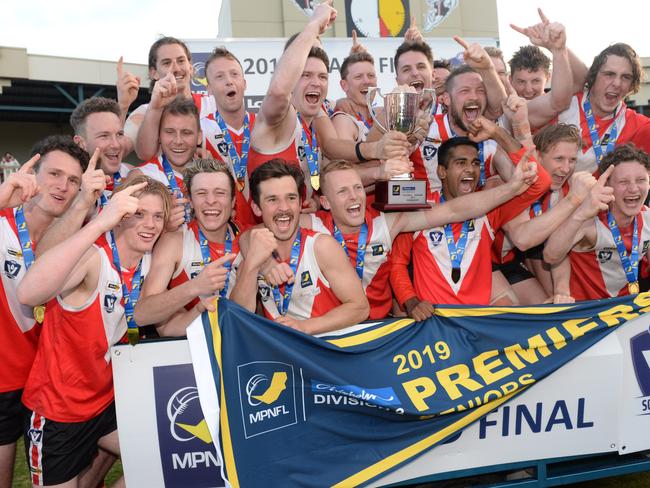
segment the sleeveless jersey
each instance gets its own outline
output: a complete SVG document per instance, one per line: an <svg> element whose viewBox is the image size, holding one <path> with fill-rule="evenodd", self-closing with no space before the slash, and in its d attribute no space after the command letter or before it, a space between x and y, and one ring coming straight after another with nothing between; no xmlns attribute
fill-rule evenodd
<svg viewBox="0 0 650 488"><path fill-rule="evenodd" d="M598 127L598 134L603 153L606 149L610 135L615 120L618 136L616 146L632 141L637 147L650 152L650 119L628 108L622 101L614 117L609 119L603 119L594 115L595 121ZM573 96L569 108L558 115L557 121L574 125L579 128L582 141L582 149L579 153L575 171L587 171L593 174L597 169L596 156L594 150L584 111L583 102L587 94L586 90Z"/></svg>
<svg viewBox="0 0 650 488"><path fill-rule="evenodd" d="M237 181L234 165L230 158L227 144L224 139L224 135L215 119L215 113L214 111L201 118L200 122L206 149L211 153L214 158L227 164L236 183ZM257 222L253 213L250 207L250 192L248 176L248 170L245 175L244 186L241 190L236 192L236 201L235 208L237 221L243 225L255 225ZM237 130L228 126L228 130L231 138L239 155L241 155L243 142L243 127ZM255 113L249 112L249 127L252 134L255 120ZM252 148L249 148L247 167L250 165Z"/></svg>
<svg viewBox="0 0 650 488"><path fill-rule="evenodd" d="M188 225L182 227L183 237L183 246L181 263L173 275L168 288L172 289L192 279L202 271L203 267L203 259L199 242L198 229L198 222L194 219L188 223ZM231 268L226 295L228 297L234 287L236 279L236 267L240 259L238 241L238 237L234 237L234 230L229 226L233 239L231 252L238 255L231 264ZM209 242L209 248L212 262L224 256L224 244ZM198 302L198 297L185 305L185 309L189 310L195 306Z"/></svg>
<svg viewBox="0 0 650 488"><path fill-rule="evenodd" d="M298 117L296 117L296 124L293 134L285 147L274 153L263 153L251 146L249 154L248 169L249 178L255 169L264 163L272 159L279 158L286 160L288 163L298 165L304 173L306 191L305 198L311 198L313 191L310 181L310 175L304 147L302 143L302 133L303 127ZM322 152L319 146L316 154L319 167L320 169L322 162ZM307 131L307 137L308 143L311 143L311 135Z"/></svg>
<svg viewBox="0 0 650 488"><path fill-rule="evenodd" d="M157 181L158 181L170 189L169 181L163 167L162 160L162 153L146 162L137 168L145 175L148 176ZM183 180L183 175L175 170L173 170L175 179L178 186L182 190L184 189Z"/></svg>
<svg viewBox="0 0 650 488"><path fill-rule="evenodd" d="M368 234L363 269L362 285L370 305L370 312L369 319L383 319L389 314L392 304L392 297L390 289L387 285L390 272L390 266L389 253L392 248L392 241L384 213L368 206L365 216L365 222L368 227ZM315 214L311 214L312 228L316 231L333 235L334 222L331 213L327 211L320 211ZM359 232L352 234L342 234L352 267L356 268Z"/></svg>
<svg viewBox="0 0 650 488"><path fill-rule="evenodd" d="M447 140L455 136L449 122L449 114L437 114L430 126L429 131L425 140L410 156L414 166L414 179L427 180L427 191L429 195L434 192L440 191L442 185L437 173L438 160L437 156L440 145ZM497 143L493 140L488 140L483 143L484 150L485 170L485 178L487 179L496 174L492 162L493 157L497 149Z"/></svg>
<svg viewBox="0 0 650 488"><path fill-rule="evenodd" d="M41 327L34 319L32 307L21 305L17 298L17 288L26 273L26 268L20 243L18 237L15 216L15 209L8 208L0 210L0 248L3 260L3 269L0 278L0 344L4 345L0 367L0 392L7 392L23 388L29 374L36 351Z"/></svg>
<svg viewBox="0 0 650 488"><path fill-rule="evenodd" d="M107 236L101 236L94 246L100 258L100 270L97 289L82 307L73 307L65 303L61 296L54 297L47 305L42 333L33 366L24 389L23 402L28 408L49 419L59 422L85 422L100 414L114 399L112 372L110 361L110 348L123 337L127 329L122 299L122 287L119 275L113 264L111 251ZM142 261L142 278L146 275L150 265L150 255L146 254ZM134 270L122 269L122 273L130 290Z"/></svg>
<svg viewBox="0 0 650 488"><path fill-rule="evenodd" d="M301 236L301 247L298 264L295 276L295 280L287 315L298 320L304 320L323 315L333 308L339 306L341 303L331 289L329 283L323 274L316 259L314 248L314 244L320 233L313 230L300 228ZM280 316L277 308L271 286L260 276L258 280L258 289L261 299L265 316L271 320ZM281 296L284 291L284 285L280 289Z"/></svg>
<svg viewBox="0 0 650 488"><path fill-rule="evenodd" d="M607 212L602 212L595 218L596 232L596 243L592 249L582 250L572 250L569 254L571 266L571 276L570 285L571 295L577 300L585 300L598 299L628 295L627 279L612 235L607 223ZM644 206L638 217L639 255L639 261L646 261L645 257L650 243L650 209ZM621 229L621 234L629 257L631 248L632 232L626 235L625 229ZM642 264L639 264L639 276L641 273Z"/></svg>
<svg viewBox="0 0 650 488"><path fill-rule="evenodd" d="M331 119L337 116L341 116L349 118L355 125L357 129L357 132L354 139L358 142L365 142L368 134L370 130L365 124L358 114L356 116L342 111L337 111L332 114Z"/></svg>

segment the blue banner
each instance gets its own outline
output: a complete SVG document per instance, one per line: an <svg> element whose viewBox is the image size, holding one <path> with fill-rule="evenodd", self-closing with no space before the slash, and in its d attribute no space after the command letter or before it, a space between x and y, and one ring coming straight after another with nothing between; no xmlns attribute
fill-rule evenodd
<svg viewBox="0 0 650 488"><path fill-rule="evenodd" d="M223 463L223 474L232 486L362 486L389 473L447 439L562 366L622 324L650 310L650 294L577 304L510 308L445 306L438 308L434 317L418 324L409 319L385 321L339 335L315 338L257 316L222 298L216 313L206 314L193 325L194 333L188 332L201 403ZM214 422L205 408L209 398L215 401L207 407L212 410ZM212 367L197 368L197 364L208 364Z"/></svg>

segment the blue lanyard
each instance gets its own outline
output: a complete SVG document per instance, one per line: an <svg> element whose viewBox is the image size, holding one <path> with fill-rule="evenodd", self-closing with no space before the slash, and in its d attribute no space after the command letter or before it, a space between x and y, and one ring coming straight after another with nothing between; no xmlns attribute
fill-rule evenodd
<svg viewBox="0 0 650 488"><path fill-rule="evenodd" d="M242 151L241 156L238 154L234 143L225 122L218 111L215 114L215 119L222 133L228 148L229 157L233 166L236 178L241 191L243 189L247 170L247 162L250 145L250 136L249 115L247 111L244 120L243 132Z"/></svg>
<svg viewBox="0 0 650 488"><path fill-rule="evenodd" d="M276 306L280 315L286 315L289 307L294 284L295 282L290 284L286 283L284 293L281 298L278 286L274 286L272 290ZM295 240L292 242L292 246L289 264L291 270L295 276L297 270L301 246L301 231L299 227Z"/></svg>
<svg viewBox="0 0 650 488"><path fill-rule="evenodd" d="M113 174L113 192L115 189L119 184L121 180L121 176L119 172L119 171ZM108 202L108 200L104 193L103 192L100 196L100 207L104 207Z"/></svg>
<svg viewBox="0 0 650 488"><path fill-rule="evenodd" d="M618 137L616 120L613 121L607 146L604 154L602 148L598 135L598 128L594 117L592 108L588 97L585 97L584 106L583 105L586 120L596 158L596 163L599 164L605 155L613 150L616 144L617 138Z"/></svg>
<svg viewBox="0 0 650 488"><path fill-rule="evenodd" d="M202 264L204 268L211 260L209 245L208 240L204 235L201 229L197 226L198 230L199 242L202 258ZM224 286L220 293L221 298L225 298L228 290L231 265L229 261L223 265L228 270ZM229 229L227 229L226 232L224 246L224 255L230 254L232 250L232 241Z"/></svg>
<svg viewBox="0 0 650 488"><path fill-rule="evenodd" d="M359 232L358 241L356 261L356 271L360 279L363 280L363 274L365 257L368 232L368 225L364 222ZM335 238L341 245L346 254L349 258L349 253L342 234L339 228L334 223L333 231L333 235Z"/></svg>
<svg viewBox="0 0 650 488"><path fill-rule="evenodd" d="M370 130L372 127L372 123L371 123L359 112L357 112L358 117L360 121L362 121L367 129Z"/></svg>
<svg viewBox="0 0 650 488"><path fill-rule="evenodd" d="M173 195L177 198L183 198L184 194L182 190L177 183L174 171L165 154L162 154L161 159L161 163L170 188ZM185 215L184 219L185 223L189 222L191 219L191 208L189 202L184 205L185 209Z"/></svg>
<svg viewBox="0 0 650 488"><path fill-rule="evenodd" d="M463 223L461 231L457 242L455 242L453 234L452 225L449 223L444 226L444 230L448 249L452 265L452 280L456 283L459 281L461 264L464 254L467 242L470 220L463 221ZM441 204L445 202L445 197L441 193L440 200Z"/></svg>
<svg viewBox="0 0 650 488"><path fill-rule="evenodd" d="M29 230L28 230L24 215L24 210L22 204L15 210L15 217L18 234L18 238L20 243L26 270L32 265L34 261L33 244L29 234Z"/></svg>
<svg viewBox="0 0 650 488"><path fill-rule="evenodd" d="M326 98L323 102L323 106L329 118L330 117L334 114L334 109L332 106L331 102L327 99Z"/></svg>
<svg viewBox="0 0 650 488"><path fill-rule="evenodd" d="M300 123L302 131L302 144L304 148L306 158L311 179L312 188L315 190L319 190L319 177L318 154L319 148L315 133L310 127L311 145L307 138L307 134L303 123L300 114L298 114L298 122Z"/></svg>
<svg viewBox="0 0 650 488"><path fill-rule="evenodd" d="M127 327L127 337L131 345L136 345L139 339L139 330L134 318L134 307L138 300L140 292L140 285L142 260L139 261L133 276L131 286L131 291L129 292L122 274L120 260L113 232L111 229L110 234L110 244L114 265L117 270L122 286L123 302Z"/></svg>
<svg viewBox="0 0 650 488"><path fill-rule="evenodd" d="M635 216L631 252L629 256L626 249L619 229L610 211L607 216L609 229L612 234L628 283L631 293L638 293L638 258L639 250L638 227L638 217ZM636 292L631 291L635 288Z"/></svg>

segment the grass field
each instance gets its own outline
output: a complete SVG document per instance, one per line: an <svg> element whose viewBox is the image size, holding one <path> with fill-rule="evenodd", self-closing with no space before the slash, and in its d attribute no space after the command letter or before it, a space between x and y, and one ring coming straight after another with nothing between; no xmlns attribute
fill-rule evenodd
<svg viewBox="0 0 650 488"><path fill-rule="evenodd" d="M570 485L565 485L574 488L650 488L650 473L637 474L592 481ZM17 461L15 467L13 488L29 488L31 485L24 457L24 449L21 441L19 441ZM110 486L122 473L121 465L118 460L113 467L106 478L106 486Z"/></svg>

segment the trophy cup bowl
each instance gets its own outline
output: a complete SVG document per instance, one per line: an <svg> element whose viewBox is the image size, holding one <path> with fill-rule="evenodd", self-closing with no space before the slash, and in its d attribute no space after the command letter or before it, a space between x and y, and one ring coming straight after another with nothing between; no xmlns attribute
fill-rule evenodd
<svg viewBox="0 0 650 488"><path fill-rule="evenodd" d="M366 96L367 105L374 122L385 133L391 131L399 131L408 136L416 131L419 109L423 94L430 91L435 100L435 92L431 89L424 89L422 93L399 90L383 95L378 87L370 87ZM421 209L430 207L426 200L426 180L414 180L412 174L407 173L393 177L387 181L378 181L375 185L375 201L372 206L381 211L401 211ZM373 103L376 93L384 100L385 126L378 120L373 108Z"/></svg>

